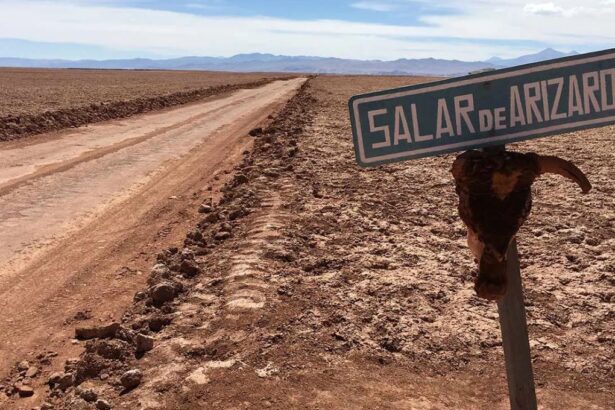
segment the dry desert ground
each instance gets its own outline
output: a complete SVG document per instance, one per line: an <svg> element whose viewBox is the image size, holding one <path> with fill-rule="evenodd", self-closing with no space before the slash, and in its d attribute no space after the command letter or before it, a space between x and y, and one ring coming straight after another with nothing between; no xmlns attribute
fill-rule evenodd
<svg viewBox="0 0 615 410"><path fill-rule="evenodd" d="M477 298L472 287L476 264L468 250L450 169L455 154L366 169L359 168L354 160L347 103L353 94L433 80L428 78L328 76L285 78L264 75L215 77L174 72L166 86L158 88L147 77L167 74L138 72L118 75L103 73L105 84L120 84L121 93L106 85L86 99L89 103L242 83L253 83L247 88L224 88L177 106L45 134L31 135L0 143L0 310L0 408L107 409L508 409L507 389L496 304ZM534 186L534 209L518 237L533 363L540 406L545 409L610 409L615 401L615 251L615 127L611 126L510 145L509 150L554 154L573 161L586 173L594 188L587 196L562 177L544 176ZM37 106L45 106L49 97L73 108L83 101L78 86L60 97L41 96ZM16 98L15 107L0 106L0 117L34 113ZM3 95L7 86L0 70Z"/></svg>

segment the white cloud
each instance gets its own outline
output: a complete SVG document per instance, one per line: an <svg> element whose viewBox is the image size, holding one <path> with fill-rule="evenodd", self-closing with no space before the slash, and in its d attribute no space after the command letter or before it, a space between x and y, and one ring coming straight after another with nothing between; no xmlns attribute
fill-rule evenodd
<svg viewBox="0 0 615 410"><path fill-rule="evenodd" d="M582 14L592 14L597 15L601 13L606 13L614 11L608 7L592 7L578 6L567 8L562 7L552 2L547 3L530 3L524 6L524 10L526 13L538 15L552 16L557 15L565 17L573 17ZM607 0L604 0L601 3L602 6L608 6ZM615 0L608 0L609 2L613 2L615 5Z"/></svg>
<svg viewBox="0 0 615 410"><path fill-rule="evenodd" d="M550 15L563 14L565 10L561 7L554 4L555 3L549 2L551 3L543 3L537 4L531 3L524 6L524 11L531 14L546 15Z"/></svg>
<svg viewBox="0 0 615 410"><path fill-rule="evenodd" d="M600 0L585 0L587 7L601 7L604 11L599 15L581 13L575 17L575 24L562 24L562 15L528 14L524 9L526 2L519 0L506 0L495 6L487 0L443 0L439 4L458 10L464 14L431 15L421 16L421 25L392 25L363 23L335 20L312 20L308 21L263 17L212 16L134 8L123 8L107 4L92 6L78 0L58 0L53 2L41 0L0 0L0 38L19 38L33 41L82 43L120 50L139 50L152 54L173 56L188 55L228 56L239 53L260 51L278 54L331 56L366 59L386 59L431 57L477 60L493 56L510 57L540 50L527 45L537 41L566 50L606 47L615 43L615 32L612 25L615 13L607 7L600 6ZM565 9L574 7L575 0L568 0L560 5Z"/></svg>
<svg viewBox="0 0 615 410"><path fill-rule="evenodd" d="M208 10L219 10L224 7L224 2L220 0L212 0L200 1L196 0L185 4L185 7L193 9Z"/></svg>
<svg viewBox="0 0 615 410"><path fill-rule="evenodd" d="M208 10L216 7L209 4L199 3L189 3L185 5L187 8L198 9L203 9Z"/></svg>
<svg viewBox="0 0 615 410"><path fill-rule="evenodd" d="M362 1L351 4L352 7L360 9L374 11L383 12L387 12L395 10L396 6L394 4L385 2L375 1Z"/></svg>

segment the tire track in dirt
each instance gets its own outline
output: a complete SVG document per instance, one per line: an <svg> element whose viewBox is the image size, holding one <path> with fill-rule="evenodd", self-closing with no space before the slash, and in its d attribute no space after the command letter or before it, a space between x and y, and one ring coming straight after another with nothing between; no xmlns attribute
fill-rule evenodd
<svg viewBox="0 0 615 410"><path fill-rule="evenodd" d="M246 352L234 350L233 346L246 342L252 337L247 330L251 323L255 323L268 303L275 303L267 268L271 266L266 257L279 250L278 243L284 238L280 232L290 215L283 208L285 194L292 186L287 178L273 183L264 179L250 186L259 202L257 210L246 218L239 235L225 244L220 244L224 248L241 249L236 253L228 254L226 250L222 251L229 259L222 258L219 262L224 273L217 278L206 277L199 281L185 296L176 308L176 318L168 330L164 330L158 340L151 356L143 359L147 380L129 401L120 404L128 409L138 403L142 409L177 408L160 391L177 387L177 381L181 380L183 392L187 394L206 386L214 380L222 380L236 369L247 366L243 362ZM276 370L266 365L254 371L263 375ZM196 257L198 264L206 263L206 258ZM197 358L205 359L195 364Z"/></svg>
<svg viewBox="0 0 615 410"><path fill-rule="evenodd" d="M279 232L288 217L288 213L281 209L281 195L285 194L290 187L288 180L282 180L280 192L276 191L276 185L257 195L265 198L259 211L248 227L248 233L240 252L232 258L232 266L228 275L225 279L225 290L226 306L229 311L227 318L231 319L239 311L264 308L266 301L265 291L269 286L262 278L267 274L261 267L264 255L268 252L275 252L277 243L282 237Z"/></svg>

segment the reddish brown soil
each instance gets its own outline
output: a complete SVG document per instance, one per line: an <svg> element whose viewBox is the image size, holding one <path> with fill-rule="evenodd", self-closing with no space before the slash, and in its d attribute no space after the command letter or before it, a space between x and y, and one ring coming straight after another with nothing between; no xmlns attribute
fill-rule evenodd
<svg viewBox="0 0 615 410"><path fill-rule="evenodd" d="M75 108L93 103L108 103L131 99L153 97L223 85L248 83L267 78L280 77L276 74L248 73L229 73L194 71L114 70L40 69L0 68L0 116L34 114L49 111Z"/></svg>
<svg viewBox="0 0 615 410"><path fill-rule="evenodd" d="M224 187L224 196L188 235L183 248L158 254L159 266L149 279L150 287L168 281L180 294L161 306L154 305L147 289L124 316L115 318L124 328L114 340L88 342L77 366L68 364L65 370L76 374L82 390L91 388L116 408L187 409L213 408L426 409L505 409L508 405L496 305L474 297L472 275L476 268L465 242L465 230L457 214L450 155L362 170L354 162L346 100L354 94L428 79L357 77L320 77L310 82L255 142L254 149L236 169L236 177ZM575 161L587 174L595 189L583 197L574 185L556 177L543 177L535 186L534 213L518 237L539 403L546 409L609 409L615 400L615 312L613 305L615 274L615 126L514 145L509 149L554 154ZM73 387L64 394L55 389L47 399L59 408L92 408ZM123 392L118 378L131 367L143 370L143 383L131 392ZM155 338L155 348L138 359L134 357L134 335L139 332ZM110 349L119 352L114 360L103 357Z"/></svg>
<svg viewBox="0 0 615 410"><path fill-rule="evenodd" d="M57 70L35 69L6 69L0 69L0 141L16 139L24 136L84 125L112 119L124 118L137 114L188 103L241 88L251 88L260 86L276 78L288 78L288 75L197 72L108 70Z"/></svg>

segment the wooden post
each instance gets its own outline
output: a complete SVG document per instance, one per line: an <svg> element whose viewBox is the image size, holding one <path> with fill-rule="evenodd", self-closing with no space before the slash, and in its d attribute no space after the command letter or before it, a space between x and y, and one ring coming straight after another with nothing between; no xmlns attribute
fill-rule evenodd
<svg viewBox="0 0 615 410"><path fill-rule="evenodd" d="M507 252L507 290L505 295L498 303L498 310L506 368L511 410L537 410L537 404L530 349L520 270L519 260L516 240L513 240ZM484 152L500 152L505 151L505 144L491 147L483 148Z"/></svg>
<svg viewBox="0 0 615 410"><path fill-rule="evenodd" d="M498 309L506 367L511 410L537 410L537 405L526 318L523 295L518 254L516 240L510 244L507 255L507 291L505 295L498 303Z"/></svg>

